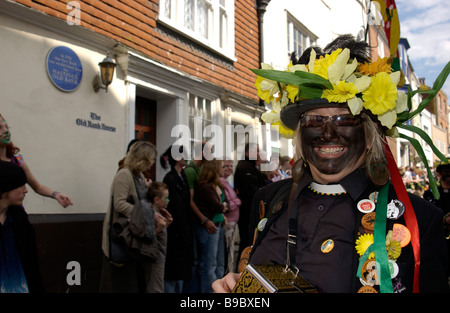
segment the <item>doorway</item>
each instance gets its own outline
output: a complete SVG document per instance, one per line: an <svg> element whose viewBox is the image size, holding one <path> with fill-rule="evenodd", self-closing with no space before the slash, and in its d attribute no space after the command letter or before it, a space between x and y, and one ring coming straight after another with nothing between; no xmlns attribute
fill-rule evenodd
<svg viewBox="0 0 450 313"><path fill-rule="evenodd" d="M156 146L156 126L157 102L153 100L140 96L136 96L136 100L135 121L135 138L141 140L149 141ZM144 173L145 176L155 182L156 174L155 165L147 172L149 173Z"/></svg>

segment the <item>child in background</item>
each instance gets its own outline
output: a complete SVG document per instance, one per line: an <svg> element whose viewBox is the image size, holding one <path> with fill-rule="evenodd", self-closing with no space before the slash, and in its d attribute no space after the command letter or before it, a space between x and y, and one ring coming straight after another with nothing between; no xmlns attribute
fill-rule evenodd
<svg viewBox="0 0 450 313"><path fill-rule="evenodd" d="M166 209L169 201L168 194L168 188L166 184L161 182L153 182L149 187L147 196L155 211L155 220L159 220L156 230L159 250L159 254L154 262L145 265L146 292L151 293L162 293L164 290L164 268L167 243L167 228L173 221L172 217Z"/></svg>

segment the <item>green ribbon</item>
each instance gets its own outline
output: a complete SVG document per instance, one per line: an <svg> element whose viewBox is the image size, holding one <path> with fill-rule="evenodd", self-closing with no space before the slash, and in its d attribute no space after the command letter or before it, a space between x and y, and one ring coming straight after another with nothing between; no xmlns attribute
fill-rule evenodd
<svg viewBox="0 0 450 313"><path fill-rule="evenodd" d="M386 184L380 189L377 201L377 208L375 217L374 236L374 249L378 275L380 283L380 293L393 293L393 290L389 265L386 246L386 228L387 208L388 190L389 184Z"/></svg>
<svg viewBox="0 0 450 313"><path fill-rule="evenodd" d="M370 253L374 251L374 246L372 243L366 250L363 255L362 255L360 259L359 264L357 271L357 275L355 275L359 278L363 278L362 273L362 267L364 264L368 259Z"/></svg>
<svg viewBox="0 0 450 313"><path fill-rule="evenodd" d="M393 293L393 290L386 246L386 230L387 208L388 184L386 184L379 191L377 202L377 208L375 218L374 239L374 243L369 246L361 257L359 263L356 276L362 279L362 267L367 260L370 253L375 252L375 257L379 282L380 284L380 292L385 293Z"/></svg>

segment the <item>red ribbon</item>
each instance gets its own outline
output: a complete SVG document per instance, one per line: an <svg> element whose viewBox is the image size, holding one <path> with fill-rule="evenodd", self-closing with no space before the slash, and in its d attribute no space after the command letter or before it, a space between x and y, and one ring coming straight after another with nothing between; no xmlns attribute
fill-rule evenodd
<svg viewBox="0 0 450 313"><path fill-rule="evenodd" d="M405 186L398 170L398 168L389 146L387 142L385 142L385 152L391 177L392 182L398 198L405 206L405 211L404 216L407 228L408 228L411 234L411 244L413 249L415 262L414 267L414 277L413 292L418 294L419 290L419 280L420 258L420 239L418 226L416 216L408 195Z"/></svg>

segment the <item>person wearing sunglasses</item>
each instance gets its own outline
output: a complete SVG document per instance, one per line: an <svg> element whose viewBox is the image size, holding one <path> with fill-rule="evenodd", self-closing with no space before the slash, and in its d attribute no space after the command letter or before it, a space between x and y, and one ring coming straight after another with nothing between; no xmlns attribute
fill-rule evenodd
<svg viewBox="0 0 450 313"><path fill-rule="evenodd" d="M259 70L256 85L259 95L272 104L273 110L262 115L263 120L277 127L282 135L292 138L295 151L292 178L273 183L259 190L253 199L251 228L258 231L246 261L251 265L276 264L306 280L317 292L336 293L368 292L373 293L434 292L448 291L446 267L446 248L442 233L442 213L437 207L414 195L407 194L396 166L388 144L387 136L392 135L403 111L407 112L406 95L396 89L400 73L396 73L382 60L370 63L367 43L357 41L350 35L340 36L322 50L318 47L310 48L286 71ZM242 273L233 273L213 283L215 292L249 292L248 283L240 281ZM272 84L280 89L270 98L263 90ZM397 213L387 215L388 210Z"/></svg>

